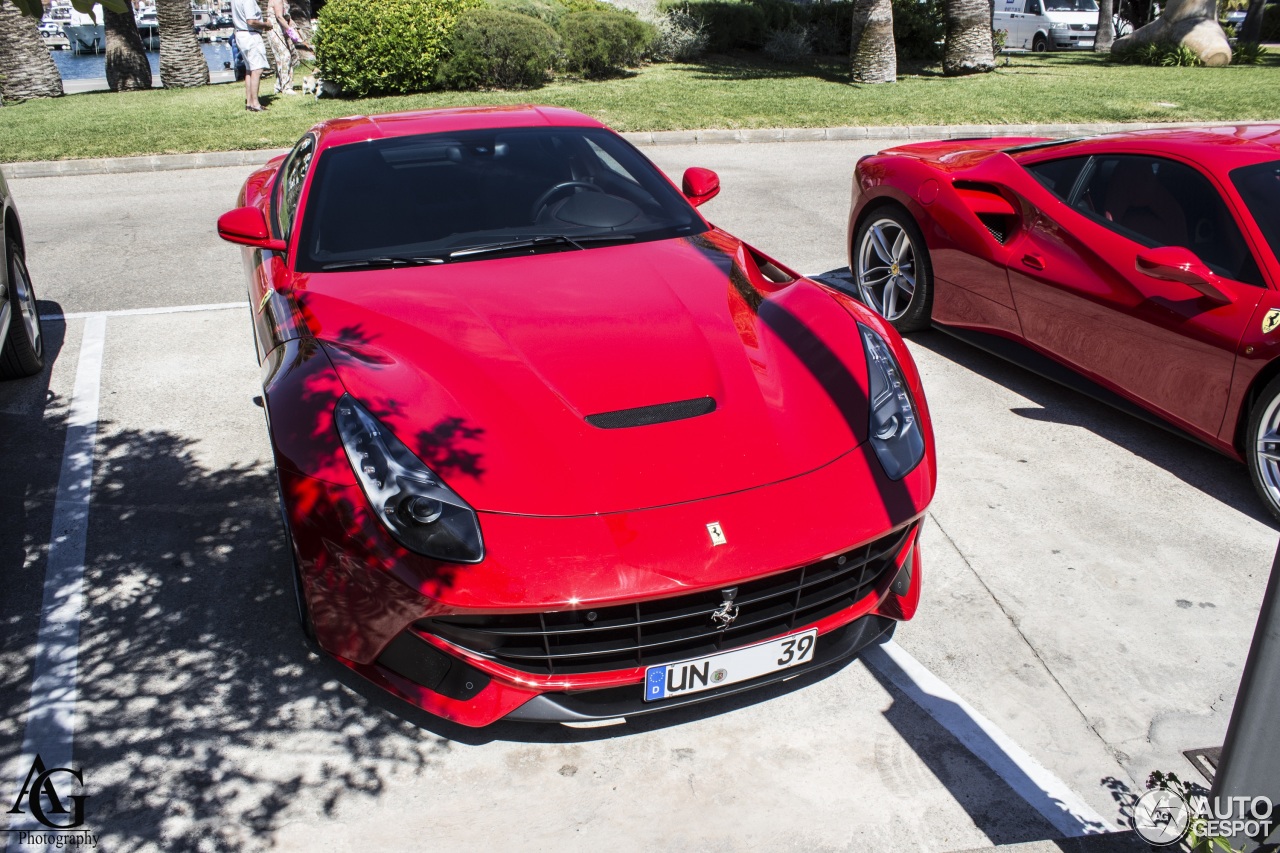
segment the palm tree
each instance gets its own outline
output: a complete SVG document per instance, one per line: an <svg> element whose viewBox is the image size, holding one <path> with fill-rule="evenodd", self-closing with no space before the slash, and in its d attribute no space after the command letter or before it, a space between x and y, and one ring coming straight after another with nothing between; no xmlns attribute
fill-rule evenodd
<svg viewBox="0 0 1280 853"><path fill-rule="evenodd" d="M210 81L207 61L195 36L194 19L190 0L158 0L156 8L161 40L160 59L160 75L164 88L180 88L207 85Z"/></svg>
<svg viewBox="0 0 1280 853"><path fill-rule="evenodd" d="M853 20L850 61L852 82L865 84L888 83L896 82L896 46L894 40L892 6L890 0L855 0L853 11Z"/></svg>
<svg viewBox="0 0 1280 853"><path fill-rule="evenodd" d="M1259 43L1261 39L1264 7L1264 0L1250 0L1247 10L1245 19L1242 23L1237 34L1239 42Z"/></svg>
<svg viewBox="0 0 1280 853"><path fill-rule="evenodd" d="M0 101L13 101L64 95L61 78L38 29L38 18L24 14L15 4L0 0Z"/></svg>
<svg viewBox="0 0 1280 853"><path fill-rule="evenodd" d="M992 36L992 8L988 0L947 0L945 5L946 11L946 33L944 47L943 71L946 76L956 76L994 71L995 65Z"/></svg>
<svg viewBox="0 0 1280 853"><path fill-rule="evenodd" d="M116 12L104 9L104 25L106 40L105 68L108 85L112 91L133 91L150 89L152 85L151 70L132 11Z"/></svg>
<svg viewBox="0 0 1280 853"><path fill-rule="evenodd" d="M1114 0L1099 0L1099 16L1096 30L1094 52L1109 53L1115 38L1114 15Z"/></svg>

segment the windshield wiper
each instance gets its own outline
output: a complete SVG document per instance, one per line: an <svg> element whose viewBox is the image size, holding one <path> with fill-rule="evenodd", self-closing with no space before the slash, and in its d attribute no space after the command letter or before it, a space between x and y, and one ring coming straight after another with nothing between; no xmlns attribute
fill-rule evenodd
<svg viewBox="0 0 1280 853"><path fill-rule="evenodd" d="M635 239L634 235L626 234L595 234L579 236L557 235L546 235L470 247L453 251L447 256L451 260L461 258L471 258L491 254L498 254L515 250L567 245L579 250L585 249L584 244L606 242L629 242Z"/></svg>
<svg viewBox="0 0 1280 853"><path fill-rule="evenodd" d="M371 258L355 260L333 262L324 265L320 268L324 271L347 269L434 265L446 263L448 259L443 257L433 256L404 257L399 256L381 256Z"/></svg>

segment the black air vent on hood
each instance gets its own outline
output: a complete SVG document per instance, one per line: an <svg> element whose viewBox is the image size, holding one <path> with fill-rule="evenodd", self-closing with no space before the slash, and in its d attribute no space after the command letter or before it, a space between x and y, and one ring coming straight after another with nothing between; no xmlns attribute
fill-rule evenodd
<svg viewBox="0 0 1280 853"><path fill-rule="evenodd" d="M585 420L593 426L604 429L613 429L657 424L685 419L707 414L715 410L716 403L713 397L703 397L694 399L616 411L585 416Z"/></svg>

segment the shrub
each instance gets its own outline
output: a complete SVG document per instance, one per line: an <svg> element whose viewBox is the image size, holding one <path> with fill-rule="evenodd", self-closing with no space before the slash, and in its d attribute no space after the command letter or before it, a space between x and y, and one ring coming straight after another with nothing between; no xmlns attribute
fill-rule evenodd
<svg viewBox="0 0 1280 853"><path fill-rule="evenodd" d="M1185 45L1162 42L1147 42L1138 44L1131 44L1121 51L1113 53L1113 59L1120 63L1172 67L1185 67L1201 65L1198 55Z"/></svg>
<svg viewBox="0 0 1280 853"><path fill-rule="evenodd" d="M802 62L812 55L812 51L810 31L808 26L796 23L782 30L774 30L767 39L763 49L765 54L775 61L791 64Z"/></svg>
<svg viewBox="0 0 1280 853"><path fill-rule="evenodd" d="M604 77L616 73L623 68L638 65L654 35L654 28L631 14L618 11L570 12L562 18L559 29L563 43L565 68L590 78Z"/></svg>
<svg viewBox="0 0 1280 853"><path fill-rule="evenodd" d="M457 89L472 89L485 87L511 89L537 87L545 83L560 49L560 40L555 30L533 17L492 8L467 10L461 17L451 38L449 58L441 64L438 80L443 87Z"/></svg>
<svg viewBox="0 0 1280 853"><path fill-rule="evenodd" d="M539 20L553 27L557 24L560 18L565 12L564 7L554 0L488 0L488 6L498 10L519 14Z"/></svg>
<svg viewBox="0 0 1280 853"><path fill-rule="evenodd" d="M720 53L740 49L758 49L764 45L768 28L763 11L755 5L727 0L694 0L680 7L691 16L702 22L708 34L708 50Z"/></svg>
<svg viewBox="0 0 1280 853"><path fill-rule="evenodd" d="M943 55L941 42L945 35L945 10L943 0L929 0L922 2L915 0L893 0L894 35L898 60L912 60L935 61Z"/></svg>
<svg viewBox="0 0 1280 853"><path fill-rule="evenodd" d="M827 56L848 56L851 45L853 10L854 4L850 2L834 2L808 6L810 24L815 52Z"/></svg>
<svg viewBox="0 0 1280 853"><path fill-rule="evenodd" d="M993 29L992 34L993 53L998 56L1003 50L1007 42L1008 34L1008 29Z"/></svg>
<svg viewBox="0 0 1280 853"><path fill-rule="evenodd" d="M357 96L373 94L401 94L425 90L433 81L436 69L459 17L467 9L480 5L481 0L381 0L371 3L366 0L328 0L321 11L314 42L318 72L324 80L340 85L343 92Z"/></svg>
<svg viewBox="0 0 1280 853"><path fill-rule="evenodd" d="M705 24L699 19L680 9L671 9L656 21L656 35L649 51L650 57L658 61L691 61L701 56L707 49L709 37Z"/></svg>
<svg viewBox="0 0 1280 853"><path fill-rule="evenodd" d="M1268 53L1268 49L1256 43L1245 43L1237 42L1232 45L1232 56L1231 63L1235 65L1259 65Z"/></svg>
<svg viewBox="0 0 1280 853"><path fill-rule="evenodd" d="M1265 42L1280 42L1280 5L1269 4L1264 6L1261 40Z"/></svg>

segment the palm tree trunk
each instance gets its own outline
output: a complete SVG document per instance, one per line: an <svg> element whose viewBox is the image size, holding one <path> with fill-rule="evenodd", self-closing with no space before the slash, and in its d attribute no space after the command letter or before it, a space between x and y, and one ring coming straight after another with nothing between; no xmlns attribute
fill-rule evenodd
<svg viewBox="0 0 1280 853"><path fill-rule="evenodd" d="M106 77L110 91L126 91L149 90L152 85L151 70L132 11L116 12L104 8L104 25L106 40L106 55L105 59Z"/></svg>
<svg viewBox="0 0 1280 853"><path fill-rule="evenodd" d="M1250 0L1245 19L1241 25L1237 41L1256 44L1261 41L1264 7L1265 0Z"/></svg>
<svg viewBox="0 0 1280 853"><path fill-rule="evenodd" d="M1231 59L1231 47L1218 21L1216 0L1170 0L1159 18L1114 41L1112 48L1113 55L1126 50L1133 45L1156 42L1185 46L1196 54L1205 65L1218 67L1228 65Z"/></svg>
<svg viewBox="0 0 1280 853"><path fill-rule="evenodd" d="M1094 51L1101 53L1109 53L1115 38L1114 19L1114 5L1113 0L1099 0L1099 16L1096 31Z"/></svg>
<svg viewBox="0 0 1280 853"><path fill-rule="evenodd" d="M994 51L992 37L992 8L988 0L946 0L946 34L944 48L943 71L947 77L989 72L995 69Z"/></svg>
<svg viewBox="0 0 1280 853"><path fill-rule="evenodd" d="M853 20L850 61L852 82L864 84L891 83L896 81L896 48L893 31L892 6L890 0L855 0L853 11Z"/></svg>
<svg viewBox="0 0 1280 853"><path fill-rule="evenodd" d="M207 85L210 81L207 62L194 33L194 20L190 0L157 0L157 15L160 33L160 76L164 88L180 88Z"/></svg>
<svg viewBox="0 0 1280 853"><path fill-rule="evenodd" d="M24 15L13 3L0 0L0 102L63 96L62 79L38 30L38 18Z"/></svg>

